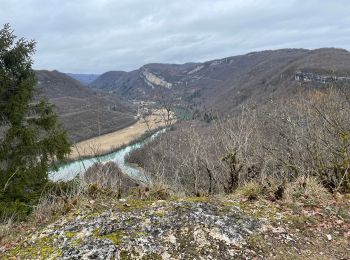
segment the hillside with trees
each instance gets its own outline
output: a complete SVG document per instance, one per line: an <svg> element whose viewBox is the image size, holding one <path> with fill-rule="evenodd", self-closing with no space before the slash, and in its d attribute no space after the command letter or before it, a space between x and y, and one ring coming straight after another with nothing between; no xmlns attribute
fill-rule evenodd
<svg viewBox="0 0 350 260"><path fill-rule="evenodd" d="M132 104L122 99L115 95L101 91L96 90L94 91L63 73L56 71L48 71L43 70L35 72L38 82L37 92L36 96L39 98L47 98L50 103L54 105L54 109L58 114L63 125L68 132L71 141L75 142L115 131L127 127L135 122L134 116L135 112Z"/></svg>
<svg viewBox="0 0 350 260"><path fill-rule="evenodd" d="M299 71L313 71L323 75L346 76L350 75L350 53L346 50L331 48L323 48L314 50L298 49L286 49L256 52L209 61L202 63L170 64L147 64L136 70L129 72L108 72L102 75L90 84L92 88L108 90L128 99L147 100L159 100L161 96L171 96L184 105L194 104L199 108L227 114L236 111L242 103L251 101L264 104L272 98L287 97L305 88L300 86L300 82L295 81L295 74Z"/></svg>

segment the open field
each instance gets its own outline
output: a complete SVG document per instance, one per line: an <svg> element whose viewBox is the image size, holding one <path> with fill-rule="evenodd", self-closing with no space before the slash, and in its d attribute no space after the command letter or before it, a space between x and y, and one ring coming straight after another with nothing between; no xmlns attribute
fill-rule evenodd
<svg viewBox="0 0 350 260"><path fill-rule="evenodd" d="M110 151L115 150L131 142L140 137L149 130L152 130L164 126L166 126L167 122L165 119L165 111L155 111L149 116L145 119L140 119L135 123L130 126L111 133L92 138L75 144L72 149L72 152L70 156L71 159L75 159L81 157L87 157L107 153ZM170 123L174 123L173 119Z"/></svg>

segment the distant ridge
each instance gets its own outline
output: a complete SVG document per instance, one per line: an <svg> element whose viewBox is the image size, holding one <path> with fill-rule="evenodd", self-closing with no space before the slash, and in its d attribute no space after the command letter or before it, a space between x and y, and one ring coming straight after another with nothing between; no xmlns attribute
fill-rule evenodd
<svg viewBox="0 0 350 260"><path fill-rule="evenodd" d="M88 85L98 78L101 75L99 74L77 74L71 73L67 73L65 74L77 80L84 85Z"/></svg>
<svg viewBox="0 0 350 260"><path fill-rule="evenodd" d="M206 107L225 112L232 111L246 100L265 101L273 95L287 95L300 87L300 82L295 80L295 74L299 71L307 71L322 75L340 75L344 77L350 76L350 54L347 50L334 48L324 48L315 50L299 49L291 49L269 50L256 52L198 63L174 64L147 64L136 70L130 72L112 71L104 73L89 85L93 88L107 90L128 99L153 100L162 96L173 95L182 100L188 100L199 103Z"/></svg>

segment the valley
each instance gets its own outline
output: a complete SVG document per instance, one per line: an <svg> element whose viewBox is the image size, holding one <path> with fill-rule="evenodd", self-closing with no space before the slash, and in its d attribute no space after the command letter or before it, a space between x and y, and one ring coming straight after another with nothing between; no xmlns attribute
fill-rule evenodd
<svg viewBox="0 0 350 260"><path fill-rule="evenodd" d="M187 119L201 118L216 115L228 115L239 112L241 106L247 103L254 103L262 105L272 99L278 99L307 90L306 86L318 85L317 81L306 80L300 81L298 76L302 71L308 75L325 75L329 78L345 78L350 72L350 54L345 50L330 48L324 48L315 50L297 49L287 49L257 52L199 63L171 64L146 64L139 69L130 72L118 71L110 71L101 75L93 74L64 74L57 71L37 71L39 93L38 97L46 97L54 106L60 117L60 121L68 132L71 140L84 150L87 150L87 142L80 142L103 135L110 134L102 138L95 139L103 142L98 146L104 151L130 141L135 134L121 134L123 141L116 138L110 133L130 127L137 129L140 133L144 132L144 125L136 123L137 114L142 102L155 104L163 109L167 107L174 111L184 111ZM345 85L344 80L328 80L327 84ZM81 79L86 86L71 77ZM116 144L106 144L112 139ZM73 157L77 156L75 151Z"/></svg>
<svg viewBox="0 0 350 260"><path fill-rule="evenodd" d="M172 255L181 255L180 259L220 258L225 251L225 259L257 259L262 258L285 259L347 259L350 218L349 133L350 104L349 99L350 53L346 50L326 48L317 50L289 49L257 52L199 63L171 64L147 64L131 72L113 71L98 75L72 75L80 81L57 71L36 71L38 91L33 101L44 97L51 103L72 144L70 153L49 172L47 186L43 191L37 206L29 215L35 224L9 222L0 227L0 252L7 258L89 258L103 257L109 259L173 259Z"/></svg>
<svg viewBox="0 0 350 260"><path fill-rule="evenodd" d="M116 94L127 99L159 101L165 98L174 100L187 106L195 106L199 109L211 110L217 113L226 114L235 113L240 106L248 102L263 104L268 100L281 98L292 95L306 88L300 86L299 82L295 80L295 76L300 70L316 74L332 76L341 76L346 77L350 72L350 53L346 50L334 48L323 48L313 50L301 49L291 49L269 50L222 58L199 63L171 64L150 63L130 72L120 71L111 71L103 74L88 85L94 89L102 89ZM313 86L312 81L308 85Z"/></svg>
<svg viewBox="0 0 350 260"><path fill-rule="evenodd" d="M156 130L150 133L144 134L142 138L136 139L130 139L131 143L116 148L112 147L111 150L107 150L98 154L96 153L86 153L85 157L82 154L78 153L79 158L72 158L73 160L59 166L57 170L51 170L49 174L50 180L54 182L61 182L59 181L68 182L74 180L74 178L82 178L86 175L86 171L92 172L94 177L96 169L95 171L96 164L102 164L105 166L109 164L117 164L121 171L121 174L132 183L145 183L146 181L142 168L135 164L131 164L126 161L126 156L132 152L132 151L140 148L147 143L152 142L157 137L165 132L167 128L161 128L163 129ZM89 151L93 150L93 146L89 145ZM101 175L100 178L104 178Z"/></svg>
<svg viewBox="0 0 350 260"><path fill-rule="evenodd" d="M350 260L350 61L349 20L350 1L300 1L180 0L176 1L142 0L8 1L0 1L0 187L0 260L28 259L145 260Z"/></svg>

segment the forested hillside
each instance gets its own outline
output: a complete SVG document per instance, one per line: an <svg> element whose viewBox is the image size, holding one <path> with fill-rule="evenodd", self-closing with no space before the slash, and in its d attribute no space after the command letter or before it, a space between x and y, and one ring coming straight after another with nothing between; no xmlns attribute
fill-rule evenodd
<svg viewBox="0 0 350 260"><path fill-rule="evenodd" d="M256 52L209 61L202 63L188 63L180 65L170 64L146 64L139 69L131 72L108 72L102 75L89 85L91 87L111 91L129 99L148 100L159 100L164 97L170 97L178 102L187 103L193 103L202 108L211 109L226 114L235 110L243 103L249 101L264 103L275 97L286 97L301 90L299 82L295 80L295 76L298 71L317 72L321 75L349 76L350 54L347 50L329 48L312 50L300 49L286 49ZM312 87L314 84L305 84Z"/></svg>
<svg viewBox="0 0 350 260"><path fill-rule="evenodd" d="M68 76L57 71L36 71L38 83L38 97L46 97L48 101L54 105L62 123L67 130L72 141L78 141L86 139L123 128L135 122L134 115L134 111L131 104L122 100L118 97L98 90L94 91Z"/></svg>

